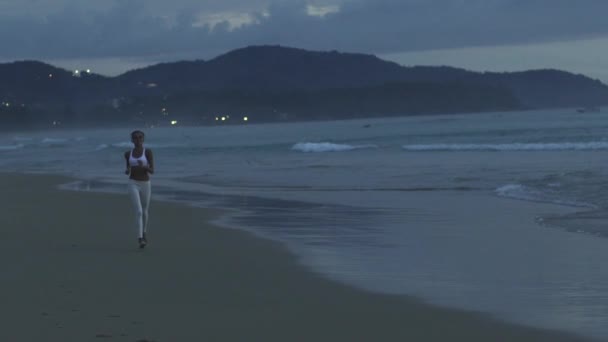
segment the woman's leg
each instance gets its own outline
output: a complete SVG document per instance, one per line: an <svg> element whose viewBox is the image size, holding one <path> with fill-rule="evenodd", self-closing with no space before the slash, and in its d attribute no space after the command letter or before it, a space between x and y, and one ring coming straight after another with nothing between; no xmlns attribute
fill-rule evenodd
<svg viewBox="0 0 608 342"><path fill-rule="evenodd" d="M147 231L148 218L148 214L151 195L151 181L147 181L140 183L140 195L142 211L142 230L143 237Z"/></svg>
<svg viewBox="0 0 608 342"><path fill-rule="evenodd" d="M134 181L130 181L128 185L128 191L135 210L136 225L138 230L138 238L142 238L143 234L143 212L142 205L140 197L140 187L138 183Z"/></svg>

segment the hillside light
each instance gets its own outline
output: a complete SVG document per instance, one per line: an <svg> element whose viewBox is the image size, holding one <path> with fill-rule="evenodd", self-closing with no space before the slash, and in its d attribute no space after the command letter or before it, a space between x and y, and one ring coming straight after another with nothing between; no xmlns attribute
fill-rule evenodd
<svg viewBox="0 0 608 342"><path fill-rule="evenodd" d="M215 117L215 120L218 121L219 121L219 117Z"/></svg>
<svg viewBox="0 0 608 342"><path fill-rule="evenodd" d="M243 121L248 121L248 117L244 116L246 117L243 117Z"/></svg>
<svg viewBox="0 0 608 342"><path fill-rule="evenodd" d="M226 120L226 117L223 116L222 118L221 116L221 120L224 121Z"/></svg>
<svg viewBox="0 0 608 342"><path fill-rule="evenodd" d="M91 72L91 70L90 69L86 69L86 72L90 74Z"/></svg>
<svg viewBox="0 0 608 342"><path fill-rule="evenodd" d="M171 125L176 125L177 124L177 120L172 120L171 123Z"/></svg>

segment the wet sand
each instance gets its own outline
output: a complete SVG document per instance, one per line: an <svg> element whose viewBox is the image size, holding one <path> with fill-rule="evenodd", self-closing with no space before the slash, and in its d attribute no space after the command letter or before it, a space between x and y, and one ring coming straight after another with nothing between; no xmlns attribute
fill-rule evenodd
<svg viewBox="0 0 608 342"><path fill-rule="evenodd" d="M131 206L126 195L60 191L54 186L68 180L62 177L3 174L1 179L0 228L1 341L347 341L580 341L584 340L569 334L519 326L501 322L481 314L430 306L414 298L370 293L328 280L300 265L295 257L281 244L261 239L245 232L216 227L207 222L218 216L220 212L155 201L151 204L148 248L138 249Z"/></svg>

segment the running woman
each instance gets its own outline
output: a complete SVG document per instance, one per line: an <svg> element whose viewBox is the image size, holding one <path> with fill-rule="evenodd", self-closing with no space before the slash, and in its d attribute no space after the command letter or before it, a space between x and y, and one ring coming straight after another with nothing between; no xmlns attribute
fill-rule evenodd
<svg viewBox="0 0 608 342"><path fill-rule="evenodd" d="M143 145L145 135L142 131L136 130L131 133L131 140L134 145L133 149L125 152L124 157L126 161L126 167L125 174L129 175L128 191L135 210L138 233L138 242L140 248L144 248L147 243L146 233L148 221L148 211L151 193L150 174L154 174L154 168L153 155L151 149L146 149Z"/></svg>

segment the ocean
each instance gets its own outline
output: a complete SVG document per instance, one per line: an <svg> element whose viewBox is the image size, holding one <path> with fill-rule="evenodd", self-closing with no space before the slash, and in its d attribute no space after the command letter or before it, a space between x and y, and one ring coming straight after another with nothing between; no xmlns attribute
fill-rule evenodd
<svg viewBox="0 0 608 342"><path fill-rule="evenodd" d="M202 127L169 127L145 129L147 147L154 150L156 169L152 182L153 198L205 207L229 209L217 223L226 227L239 229L285 243L306 267L332 279L374 292L411 295L433 304L486 313L500 319L528 325L569 331L608 340L608 203L607 166L608 144L608 111L578 113L575 109L423 116L339 121ZM67 175L79 180L62 186L65 190L126 192L123 153L131 147L129 133L138 126L121 129L55 130L0 134L0 171ZM150 214L150 235L155 228L153 205Z"/></svg>

